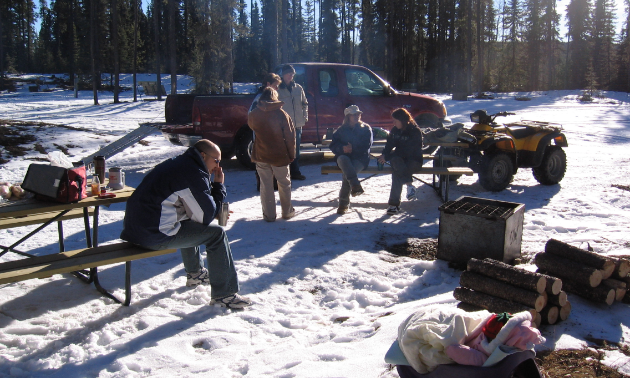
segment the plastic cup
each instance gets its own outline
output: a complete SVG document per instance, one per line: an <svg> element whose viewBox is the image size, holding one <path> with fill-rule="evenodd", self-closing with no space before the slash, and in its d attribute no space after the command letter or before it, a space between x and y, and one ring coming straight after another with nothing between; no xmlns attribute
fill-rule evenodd
<svg viewBox="0 0 630 378"><path fill-rule="evenodd" d="M382 163L378 161L377 162L377 168L380 172L381 171L384 169L384 163Z"/></svg>

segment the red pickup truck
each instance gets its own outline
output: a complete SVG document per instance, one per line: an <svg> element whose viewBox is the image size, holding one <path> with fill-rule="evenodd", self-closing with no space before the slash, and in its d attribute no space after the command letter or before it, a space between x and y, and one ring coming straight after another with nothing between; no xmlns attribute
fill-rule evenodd
<svg viewBox="0 0 630 378"><path fill-rule="evenodd" d="M372 71L362 66L331 63L295 63L295 81L303 86L308 102L308 121L303 128L302 143L321 143L329 128L338 128L344 119L343 110L350 105L358 105L363 112L362 119L372 126L390 130L392 126L390 114L392 110L401 107L407 109L421 127L441 127L447 115L444 103L431 97L414 93L397 91ZM252 130L247 126L248 112L255 95L229 94L225 95L168 95L165 105L165 113L167 125L162 128L162 132L166 138L175 144L187 146L202 138L210 139L221 147L224 160L236 154L240 162L246 166L251 167L250 155L252 136ZM186 123L186 116L182 117L182 112L192 115L192 123ZM180 123L175 126L167 123Z"/></svg>

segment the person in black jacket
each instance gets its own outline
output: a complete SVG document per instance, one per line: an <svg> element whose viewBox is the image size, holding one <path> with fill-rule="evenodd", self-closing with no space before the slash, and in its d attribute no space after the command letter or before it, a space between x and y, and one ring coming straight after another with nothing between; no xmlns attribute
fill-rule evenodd
<svg viewBox="0 0 630 378"><path fill-rule="evenodd" d="M422 141L422 132L408 111L402 108L398 108L392 112L394 127L388 136L386 144L381 156L378 159L378 163L383 164L387 161L389 161L393 171L392 176L392 182L388 204L387 214L395 214L400 211L402 188L404 183L407 187L407 200L413 200L416 195L416 190L412 184L412 173L421 168L423 164Z"/></svg>
<svg viewBox="0 0 630 378"><path fill-rule="evenodd" d="M237 294L239 287L237 276L228 239L225 231L221 226L210 224L217 216L226 195L223 170L220 166L221 152L217 145L203 138L183 154L159 164L147 174L127 202L121 239L154 250L173 248L179 248L181 253L187 277L186 286L195 286L208 283L211 287L211 303L230 308L242 308L253 304L250 300ZM203 265L199 248L200 244L205 244L209 271ZM213 174L215 182L210 182Z"/></svg>
<svg viewBox="0 0 630 378"><path fill-rule="evenodd" d="M372 129L369 125L361 121L361 115L362 113L356 105L351 105L344 110L345 119L342 125L334 132L330 146L330 150L335 154L335 159L342 172L342 185L339 194L339 205L337 213L341 215L347 213L349 209L350 195L357 196L364 192L359 180L357 174L368 166L369 162L369 154L373 139Z"/></svg>

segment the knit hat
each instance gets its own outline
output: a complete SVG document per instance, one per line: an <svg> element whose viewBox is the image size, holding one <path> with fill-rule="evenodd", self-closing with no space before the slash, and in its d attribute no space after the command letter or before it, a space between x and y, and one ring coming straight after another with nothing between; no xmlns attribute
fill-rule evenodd
<svg viewBox="0 0 630 378"><path fill-rule="evenodd" d="M493 340L508 321L512 316L512 315L506 312L497 314L493 314L482 328L482 331L488 340Z"/></svg>
<svg viewBox="0 0 630 378"><path fill-rule="evenodd" d="M292 73L295 74L296 72L293 66L289 64L287 64L282 67L281 75L284 75L288 73Z"/></svg>
<svg viewBox="0 0 630 378"><path fill-rule="evenodd" d="M363 113L359 108L357 105L349 105L344 111L344 115L355 114L361 114Z"/></svg>

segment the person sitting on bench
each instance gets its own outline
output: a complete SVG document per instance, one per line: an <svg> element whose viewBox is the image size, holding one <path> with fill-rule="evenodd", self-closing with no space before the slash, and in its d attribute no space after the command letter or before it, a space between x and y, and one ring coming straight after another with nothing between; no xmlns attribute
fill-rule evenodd
<svg viewBox="0 0 630 378"><path fill-rule="evenodd" d="M335 160L342 172L342 185L339 194L339 205L337 213L341 215L347 213L349 209L350 195L357 196L364 192L359 180L357 174L368 166L369 162L369 154L373 139L372 129L369 125L361 121L361 116L362 112L357 105L350 105L344 111L345 117L343 123L333 134L331 143L329 148L335 155Z"/></svg>
<svg viewBox="0 0 630 378"><path fill-rule="evenodd" d="M402 189L402 185L406 183L407 189L406 200L412 200L416 197L416 192L415 188L412 184L412 173L421 168L423 164L422 139L422 132L408 111L402 108L398 108L392 112L392 117L394 126L387 138L386 145L381 156L377 158L378 163L383 164L388 160L392 168L392 182L388 204L387 214L393 215L400 211Z"/></svg>
<svg viewBox="0 0 630 378"><path fill-rule="evenodd" d="M176 248L180 249L187 277L186 286L195 286L208 283L211 287L211 303L230 308L242 308L252 304L251 300L238 294L239 288L238 280L227 235L222 227L210 223L216 218L226 196L223 171L219 164L221 160L221 151L217 145L203 138L182 154L159 164L147 174L127 202L121 239L154 250ZM209 270L203 267L199 247L205 243ZM209 181L214 174L214 182Z"/></svg>

